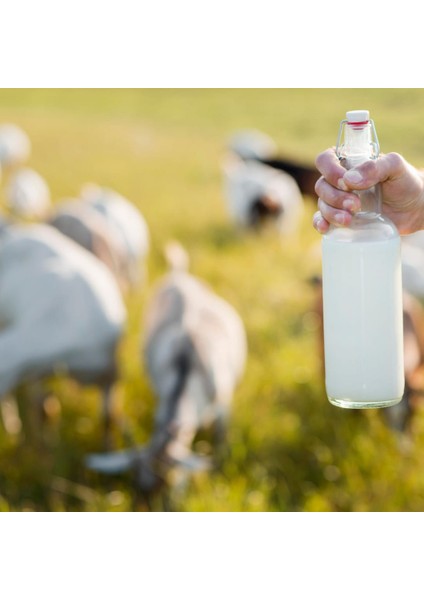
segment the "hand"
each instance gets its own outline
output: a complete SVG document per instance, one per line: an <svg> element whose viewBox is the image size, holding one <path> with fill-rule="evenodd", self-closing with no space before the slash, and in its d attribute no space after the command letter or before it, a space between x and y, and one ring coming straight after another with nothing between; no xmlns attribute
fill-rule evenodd
<svg viewBox="0 0 424 600"><path fill-rule="evenodd" d="M348 226L354 213L360 210L360 199L351 190L365 190L381 182L382 202L382 211L397 227L400 234L409 234L424 228L424 173L411 165L400 155L396 153L391 153L381 156L377 159L368 161L354 169L346 170L340 163L333 148L320 153L316 160L316 165L322 176L316 183L315 189L318 196L318 210L313 217L313 224L318 233L326 233L331 223L337 226Z"/></svg>

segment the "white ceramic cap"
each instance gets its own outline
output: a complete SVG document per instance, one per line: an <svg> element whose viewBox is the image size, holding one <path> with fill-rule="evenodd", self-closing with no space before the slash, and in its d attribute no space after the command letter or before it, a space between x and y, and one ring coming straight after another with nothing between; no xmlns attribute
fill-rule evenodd
<svg viewBox="0 0 424 600"><path fill-rule="evenodd" d="M369 111L367 110L354 110L352 111L348 111L346 114L346 118L349 123L357 123L369 121Z"/></svg>

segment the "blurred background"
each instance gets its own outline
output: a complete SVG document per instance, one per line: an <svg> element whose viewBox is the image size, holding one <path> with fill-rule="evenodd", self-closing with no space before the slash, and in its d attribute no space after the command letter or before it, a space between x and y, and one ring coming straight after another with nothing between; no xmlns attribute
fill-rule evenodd
<svg viewBox="0 0 424 600"><path fill-rule="evenodd" d="M46 90L0 90L0 123L15 123L27 133L33 146L27 163L48 181L52 202L77 195L83 183L92 181L111 188L128 198L144 215L151 235L146 280L124 293L129 318L119 349L120 376L117 388L117 409L126 419L125 432L115 431L115 447L126 447L129 439L142 446L151 436L156 401L142 361L140 335L145 306L151 296L153 284L167 271L162 249L169 239L179 239L190 256L190 270L235 307L245 324L249 351L245 371L234 395L228 433L228 447L217 468L193 475L184 487L173 494L172 508L181 511L416 511L424 510L424 413L418 401L408 431L394 432L379 411L356 412L334 408L325 397L320 346L320 319L316 309L318 298L310 279L320 274L320 238L310 224L317 205L314 195L303 194L304 210L296 230L282 236L271 228L253 231L239 229L227 215L221 164L230 137L240 129L256 129L275 140L279 155L312 167L317 153L335 144L340 121L350 109L368 109L375 122L383 152L396 151L418 167L424 164L424 89L150 89ZM14 431L0 425L0 511L133 511L133 483L130 475L107 477L84 468L84 455L101 450L97 391L63 377L49 382L54 394L42 432L33 439L24 423ZM193 446L201 453L210 451L210 442L199 437ZM6 203L2 184L2 206Z"/></svg>

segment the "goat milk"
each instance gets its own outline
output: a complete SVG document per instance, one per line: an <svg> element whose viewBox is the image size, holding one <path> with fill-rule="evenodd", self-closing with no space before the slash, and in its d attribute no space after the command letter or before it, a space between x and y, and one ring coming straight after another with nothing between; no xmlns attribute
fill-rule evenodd
<svg viewBox="0 0 424 600"><path fill-rule="evenodd" d="M330 236L323 236L323 291L326 387L330 402L346 408L377 407L393 405L400 401L404 388L402 298L400 243L399 235L378 241L366 238L362 241L348 239L344 242L339 239L335 240Z"/></svg>
<svg viewBox="0 0 424 600"><path fill-rule="evenodd" d="M360 198L360 209L351 219L348 227L331 227L323 237L323 303L325 364L327 397L331 403L344 408L368 408L390 406L398 403L402 398L404 389L403 324L400 236L394 224L382 214L381 185L377 184L368 189L353 191ZM357 168L365 162L378 159L380 150L376 130L367 110L356 110L346 112L346 119L341 122L336 148L336 154L346 170Z"/></svg>

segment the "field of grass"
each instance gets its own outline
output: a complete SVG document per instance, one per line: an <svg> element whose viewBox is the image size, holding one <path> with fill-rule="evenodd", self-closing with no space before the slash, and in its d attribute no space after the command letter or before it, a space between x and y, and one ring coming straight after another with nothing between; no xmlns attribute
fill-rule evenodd
<svg viewBox="0 0 424 600"><path fill-rule="evenodd" d="M207 281L239 310L248 331L249 355L246 372L234 398L228 450L219 470L194 477L185 491L173 499L176 511L420 511L424 510L424 413L418 410L409 440L401 439L388 430L379 411L360 412L339 410L329 404L324 393L313 292L307 278L320 272L319 237L310 224L316 204L305 197L305 212L299 233L282 241L272 231L250 234L236 231L228 219L223 198L220 162L227 137L238 128L253 127L272 135L285 155L312 162L317 153L335 143L339 123L347 109L368 108L375 120L383 151L398 151L416 165L424 165L424 90L344 89L195 90L0 90L0 122L15 122L27 131L34 146L29 164L47 178L54 200L75 195L83 183L91 180L114 188L137 204L148 222L152 238L147 284L127 295L128 327L120 349L121 378L118 391L119 411L127 417L129 437L142 444L149 438L155 402L141 362L140 335L144 307L155 281L166 271L161 249L169 238L178 238L191 254L191 272ZM0 426L0 511L120 511L132 509L130 477L106 479L83 469L84 454L99 450L101 435L97 393L68 381L53 381L58 404L54 404L40 442L22 434L11 437ZM127 445L125 436L116 431L116 445Z"/></svg>

